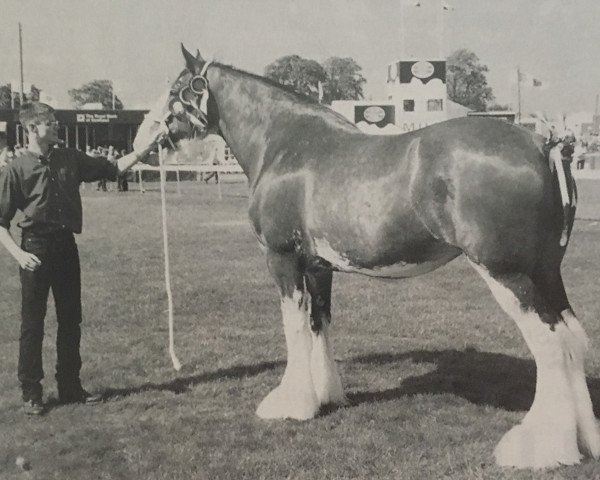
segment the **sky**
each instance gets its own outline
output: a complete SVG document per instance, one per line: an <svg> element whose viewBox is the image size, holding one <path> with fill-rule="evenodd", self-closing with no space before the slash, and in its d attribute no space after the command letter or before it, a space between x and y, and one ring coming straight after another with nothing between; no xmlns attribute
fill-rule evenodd
<svg viewBox="0 0 600 480"><path fill-rule="evenodd" d="M474 52L489 69L487 77L498 103L518 106L514 79L516 67L542 81L542 87L522 87L522 111L553 115L595 110L596 96L600 91L600 0L447 0L451 10L440 10L440 0L420 0L421 7L415 7L415 0L64 0L0 0L0 84L19 79L18 22L22 23L25 81L34 84L58 100L61 107L70 107L67 91L94 79L111 79L126 108L147 108L184 67L179 45L182 41L192 52L199 48L203 56L261 75L266 65L284 55L295 54L321 62L331 56L352 57L362 68L367 81L365 92L367 98L384 99L387 64L411 54L419 58L440 58L459 48L466 48Z"/></svg>

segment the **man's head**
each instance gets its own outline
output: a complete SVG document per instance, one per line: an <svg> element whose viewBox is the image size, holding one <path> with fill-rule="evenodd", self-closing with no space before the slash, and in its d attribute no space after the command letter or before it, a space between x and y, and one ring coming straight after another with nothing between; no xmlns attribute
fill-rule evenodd
<svg viewBox="0 0 600 480"><path fill-rule="evenodd" d="M59 141L58 132L58 123L55 118L54 109L48 105L40 102L33 102L22 105L19 114L19 120L21 124L26 131L28 135L30 143L32 142L48 144L56 143Z"/></svg>

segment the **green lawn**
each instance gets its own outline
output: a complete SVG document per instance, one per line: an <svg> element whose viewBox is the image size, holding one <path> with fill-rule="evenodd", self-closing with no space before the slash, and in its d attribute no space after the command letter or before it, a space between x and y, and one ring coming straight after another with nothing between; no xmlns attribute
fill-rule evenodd
<svg viewBox="0 0 600 480"><path fill-rule="evenodd" d="M246 219L247 187L242 183L224 183L219 201L216 186L185 181L181 197L169 184L168 210L177 353L184 366L179 373L172 369L167 347L167 307L163 273L160 197L155 183L146 194L128 193L84 191L84 233L78 238L83 270L84 327L82 376L88 389L105 392L106 402L96 407L55 405L44 418L23 419L16 379L19 320L19 291L17 266L7 253L0 253L1 287L0 361L0 480L9 479L335 479L584 479L600 475L600 462L585 461L582 465L535 474L497 468L491 452L503 434L523 417L533 398L535 367L515 325L498 307L482 281L462 257L432 274L405 281L385 282L354 275L336 274L334 281L334 341L342 377L352 406L328 412L311 422L262 421L253 414L258 403L278 382L284 369L285 351L277 294ZM563 269L571 300L594 345L600 340L600 303L597 286L600 245L600 217L600 182L580 181L581 213ZM48 313L44 354L46 397L55 398L54 370L56 322L52 305ZM586 365L593 402L600 415L600 353L593 345ZM23 473L15 465L16 456L24 456L32 467Z"/></svg>

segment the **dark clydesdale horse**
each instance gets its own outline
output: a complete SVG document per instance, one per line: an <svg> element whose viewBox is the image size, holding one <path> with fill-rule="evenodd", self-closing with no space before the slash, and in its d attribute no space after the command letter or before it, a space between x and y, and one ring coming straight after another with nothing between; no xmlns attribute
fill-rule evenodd
<svg viewBox="0 0 600 480"><path fill-rule="evenodd" d="M323 404L344 404L345 398L329 338L331 326L330 307L333 271L352 272L383 278L404 278L431 272L463 253L487 284L498 302L519 327L538 365L535 401L524 419L504 436L494 452L498 464L540 468L579 463L582 452L597 458L600 453L600 439L583 369L587 338L570 306L561 277L560 266L566 247L560 245L564 219L557 179L549 167L542 142L523 129L501 121L467 118L448 121L399 136L368 136L331 110L257 76L195 56L183 49L186 66L163 99L147 117L138 134L140 142L159 128L168 128L174 136L207 127L220 130L248 178L251 193L249 215L255 233L266 254L268 268L279 288L288 357L282 381L260 404L256 413L263 418L312 419ZM572 227L573 215L565 222Z"/></svg>

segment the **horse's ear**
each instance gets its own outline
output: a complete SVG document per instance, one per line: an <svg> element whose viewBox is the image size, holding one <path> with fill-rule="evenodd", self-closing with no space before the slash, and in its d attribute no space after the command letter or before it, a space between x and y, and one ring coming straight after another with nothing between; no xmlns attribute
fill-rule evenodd
<svg viewBox="0 0 600 480"><path fill-rule="evenodd" d="M198 73L199 65L198 66L198 61L185 47L182 42L181 47L182 51L186 64L187 69L191 72Z"/></svg>
<svg viewBox="0 0 600 480"><path fill-rule="evenodd" d="M196 59L201 62L203 62L205 61L200 52L198 48L196 54Z"/></svg>

